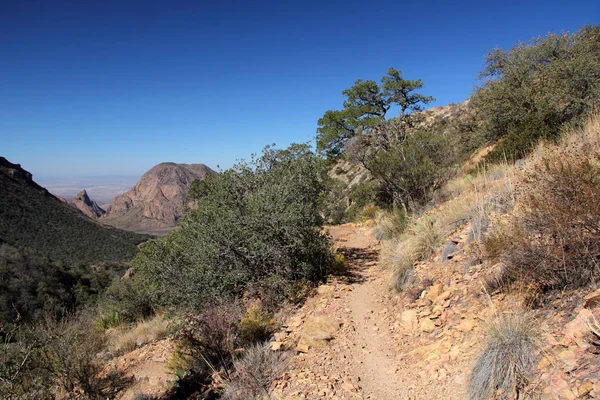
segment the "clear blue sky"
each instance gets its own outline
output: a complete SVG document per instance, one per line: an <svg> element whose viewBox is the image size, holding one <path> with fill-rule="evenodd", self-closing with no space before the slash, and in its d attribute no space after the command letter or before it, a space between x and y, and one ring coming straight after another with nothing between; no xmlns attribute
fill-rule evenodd
<svg viewBox="0 0 600 400"><path fill-rule="evenodd" d="M436 105L462 101L471 94L486 53L494 47L510 48L514 44L551 31L576 30L582 25L600 23L600 1L504 1L500 2L398 1L277 1L265 2L237 1L106 1L0 0L0 154L40 176L138 175L161 161L199 162L228 168L236 159L245 158L272 142L281 146L313 139L317 120L326 110L341 108L341 92L359 78L378 80L391 65L403 71L406 78L422 78L426 85L423 92L437 98Z"/></svg>

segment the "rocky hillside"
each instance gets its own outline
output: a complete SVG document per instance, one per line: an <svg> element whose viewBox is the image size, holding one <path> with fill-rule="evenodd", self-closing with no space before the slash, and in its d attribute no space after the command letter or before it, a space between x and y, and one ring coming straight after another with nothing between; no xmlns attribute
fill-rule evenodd
<svg viewBox="0 0 600 400"><path fill-rule="evenodd" d="M33 181L32 174L25 170L18 164L14 164L0 156L0 243L6 243L17 248L39 255L68 262L130 261L133 257L138 244L148 239L147 236L126 232L109 227L105 227L85 216L71 206L63 202Z"/></svg>
<svg viewBox="0 0 600 400"><path fill-rule="evenodd" d="M82 213L91 218L96 219L106 214L106 211L99 206L96 202L90 199L88 195L86 190L82 190L71 200L70 204L82 212Z"/></svg>
<svg viewBox="0 0 600 400"><path fill-rule="evenodd" d="M215 172L204 164L189 164L161 163L154 167L144 174L138 183L129 191L115 198L106 216L102 218L102 222L122 229L143 233L166 234L177 226L178 220L182 215L189 188L192 182L204 179L207 175Z"/></svg>

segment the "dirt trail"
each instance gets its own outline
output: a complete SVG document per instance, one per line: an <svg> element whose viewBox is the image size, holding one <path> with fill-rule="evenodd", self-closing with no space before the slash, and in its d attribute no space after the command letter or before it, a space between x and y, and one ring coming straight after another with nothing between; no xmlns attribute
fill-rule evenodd
<svg viewBox="0 0 600 400"><path fill-rule="evenodd" d="M401 368L394 331L387 281L377 267L379 247L372 229L353 225L331 227L330 232L336 244L336 250L345 255L348 272L347 276L335 278L319 289L319 295L305 306L306 315L301 311L298 317L308 319L312 316L321 316L334 321L341 321L341 328L327 345L320 348L309 349L305 354L300 354L294 359L291 370L277 386L284 398L345 398L391 400L408 398L406 385L399 374ZM300 344L304 335L311 335L305 329L300 332Z"/></svg>

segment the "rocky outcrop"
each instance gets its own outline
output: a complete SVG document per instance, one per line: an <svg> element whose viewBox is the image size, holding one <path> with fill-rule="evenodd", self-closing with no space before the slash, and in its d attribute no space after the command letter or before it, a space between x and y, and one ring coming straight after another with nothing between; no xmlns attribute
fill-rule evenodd
<svg viewBox="0 0 600 400"><path fill-rule="evenodd" d="M114 199L109 211L102 220L103 222L120 228L137 232L160 234L165 233L176 227L179 219L182 215L187 195L192 182L203 179L209 174L215 172L204 164L189 164L161 163L145 173L135 187Z"/></svg>
<svg viewBox="0 0 600 400"><path fill-rule="evenodd" d="M91 218L96 219L106 214L106 211L99 206L96 202L91 200L87 194L86 190L82 190L71 200L70 204L82 212L82 213Z"/></svg>

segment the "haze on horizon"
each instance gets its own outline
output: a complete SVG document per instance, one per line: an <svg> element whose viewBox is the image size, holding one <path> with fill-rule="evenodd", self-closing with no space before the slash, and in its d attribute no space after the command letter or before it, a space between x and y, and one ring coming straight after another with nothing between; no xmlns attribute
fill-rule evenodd
<svg viewBox="0 0 600 400"><path fill-rule="evenodd" d="M520 40L565 30L575 31L581 26L597 22L600 10L599 2L511 1L489 4L467 1L450 4L440 1L425 3L380 2L375 4L354 1L256 2L232 1L220 4L209 2L83 2L73 1L1 2L0 49L2 53L0 81L0 154L35 174L33 179L75 181L82 177L117 176L139 176L159 162L203 163L214 169L226 168L273 142L282 147L292 142L306 142L314 139L317 120L326 110L341 108L342 90L351 86L356 79L379 79L391 65L402 70L406 79L424 79L423 93L437 98L434 107L465 100L471 94L486 54L495 47L510 48Z"/></svg>

